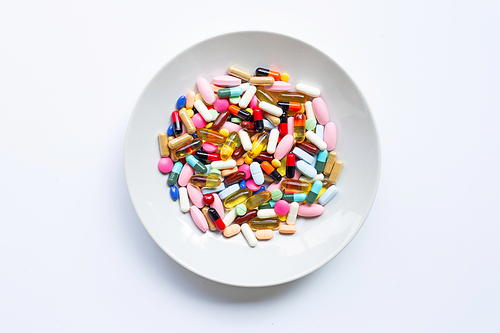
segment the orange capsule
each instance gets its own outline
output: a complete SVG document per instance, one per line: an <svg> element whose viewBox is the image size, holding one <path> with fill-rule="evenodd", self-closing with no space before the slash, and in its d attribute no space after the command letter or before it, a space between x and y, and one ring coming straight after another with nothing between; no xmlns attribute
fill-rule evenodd
<svg viewBox="0 0 500 333"><path fill-rule="evenodd" d="M267 161L263 161L261 164L261 168L271 177L273 181L278 182L282 179L282 177L272 165Z"/></svg>

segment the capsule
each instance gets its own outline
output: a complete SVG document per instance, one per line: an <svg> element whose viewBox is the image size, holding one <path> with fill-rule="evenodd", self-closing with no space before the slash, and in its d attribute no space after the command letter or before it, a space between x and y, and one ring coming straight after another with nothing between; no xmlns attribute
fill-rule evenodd
<svg viewBox="0 0 500 333"><path fill-rule="evenodd" d="M187 142L177 148L176 148L174 153L177 158L182 158L193 154L199 150L203 144L202 140L198 139L193 139L195 140L189 141Z"/></svg>
<svg viewBox="0 0 500 333"><path fill-rule="evenodd" d="M264 162L262 161L272 162L273 158L274 159L273 155L270 154L266 152L262 152L253 159L257 162Z"/></svg>
<svg viewBox="0 0 500 333"><path fill-rule="evenodd" d="M323 174L328 175L330 174L336 161L337 155L338 154L334 151L330 151L328 155L327 161L324 168L323 173Z"/></svg>
<svg viewBox="0 0 500 333"><path fill-rule="evenodd" d="M160 132L158 136L159 141L160 155L163 157L167 157L170 155L170 151L168 145L168 135L164 132Z"/></svg>
<svg viewBox="0 0 500 333"><path fill-rule="evenodd" d="M219 131L224 124L227 120L229 118L230 112L226 110L219 113L218 117L216 119L213 123L211 129L215 131Z"/></svg>
<svg viewBox="0 0 500 333"><path fill-rule="evenodd" d="M208 153L204 151L200 150L198 150L194 155L196 158L204 163L209 163L211 162L220 160L220 158L218 154L214 153Z"/></svg>
<svg viewBox="0 0 500 333"><path fill-rule="evenodd" d="M307 199L307 194L305 193L285 193L282 198L284 200L288 202L301 202Z"/></svg>
<svg viewBox="0 0 500 333"><path fill-rule="evenodd" d="M254 122L250 121L242 121L240 124L241 127L247 131L255 131L255 127ZM255 113L256 111L254 109L254 116L255 118Z"/></svg>
<svg viewBox="0 0 500 333"><path fill-rule="evenodd" d="M180 173L183 167L183 163L179 161L175 163L171 171L167 180L167 184L170 186L174 185L176 183Z"/></svg>
<svg viewBox="0 0 500 333"><path fill-rule="evenodd" d="M186 128L186 130L188 134L192 134L196 132L196 128L188 114L187 110L184 108L182 108L182 109L178 111L180 119Z"/></svg>
<svg viewBox="0 0 500 333"><path fill-rule="evenodd" d="M255 231L261 229L267 229L276 230L278 229L280 225L280 221L277 217L267 218L257 218L259 217L252 219L249 223L250 228Z"/></svg>
<svg viewBox="0 0 500 333"><path fill-rule="evenodd" d="M252 145L252 149L247 152L247 156L252 159L256 157L258 155L267 147L267 143L269 135L265 132L259 134L257 138L253 141Z"/></svg>
<svg viewBox="0 0 500 333"><path fill-rule="evenodd" d="M261 168L274 180L272 181L279 182L282 178L282 177L270 163L266 161L265 161L261 163Z"/></svg>
<svg viewBox="0 0 500 333"><path fill-rule="evenodd" d="M256 95L259 101L263 102L267 102L271 104L276 105L277 103L277 101L275 97L267 91L261 88L257 88Z"/></svg>
<svg viewBox="0 0 500 333"><path fill-rule="evenodd" d="M235 207L239 204L245 203L252 195L252 191L248 189L239 189L224 199L224 207L227 209L231 209Z"/></svg>
<svg viewBox="0 0 500 333"><path fill-rule="evenodd" d="M311 183L310 183L306 181L295 179L285 179L281 182L281 186L286 190L293 192L303 192L308 193L311 188Z"/></svg>
<svg viewBox="0 0 500 333"><path fill-rule="evenodd" d="M277 94L277 98L279 101L292 102L305 103L307 100L307 96L304 94L296 92L281 92Z"/></svg>
<svg viewBox="0 0 500 333"><path fill-rule="evenodd" d="M230 66L227 71L230 74L239 78L243 80L248 81L252 76L251 74L243 70L233 66Z"/></svg>
<svg viewBox="0 0 500 333"><path fill-rule="evenodd" d="M221 159L224 161L228 160L232 155L236 147L240 142L238 132L231 132L226 139L221 149L220 154Z"/></svg>
<svg viewBox="0 0 500 333"><path fill-rule="evenodd" d="M318 173L319 173L323 172L328 156L329 155L327 150L322 150L318 153L315 167Z"/></svg>
<svg viewBox="0 0 500 333"><path fill-rule="evenodd" d="M238 159L245 153L245 150L244 150L242 145L240 145L240 146L236 148L232 155L233 158L237 160ZM239 165L238 163L237 165Z"/></svg>
<svg viewBox="0 0 500 333"><path fill-rule="evenodd" d="M228 107L228 111L233 115L244 120L249 120L252 116L252 115L249 110L249 108L245 109L240 107L236 105L231 105Z"/></svg>
<svg viewBox="0 0 500 333"><path fill-rule="evenodd" d="M302 108L302 104L297 102L278 101L276 105L285 111L295 111L293 112L300 111Z"/></svg>
<svg viewBox="0 0 500 333"><path fill-rule="evenodd" d="M207 167L195 157L192 155L187 155L186 158L186 162L190 165L196 170L200 173L203 174L207 172Z"/></svg>
<svg viewBox="0 0 500 333"><path fill-rule="evenodd" d="M213 222L217 228L217 229L221 230L221 231L225 229L226 226L220 217L219 213L213 208L208 209L208 213Z"/></svg>
<svg viewBox="0 0 500 333"><path fill-rule="evenodd" d="M231 97L240 96L243 94L243 89L239 87L233 87L231 88L223 88L218 90L217 94L219 98L227 98Z"/></svg>
<svg viewBox="0 0 500 333"><path fill-rule="evenodd" d="M254 110L253 113L253 117L254 121L253 122L255 130L255 131L259 132L263 132L264 130L264 124L263 120L262 113L261 109L257 106Z"/></svg>
<svg viewBox="0 0 500 333"><path fill-rule="evenodd" d="M257 207L265 203L271 199L271 192L264 190L250 197L245 203L248 209L252 209Z"/></svg>
<svg viewBox="0 0 500 333"><path fill-rule="evenodd" d="M317 154L319 150L315 145L309 142L303 142L301 143L297 143L296 146L297 147L312 155Z"/></svg>
<svg viewBox="0 0 500 333"><path fill-rule="evenodd" d="M174 136L176 137L182 134L182 125L178 111L173 111L172 114L172 123L174 132Z"/></svg>
<svg viewBox="0 0 500 333"><path fill-rule="evenodd" d="M238 171L225 178L224 181L225 185L228 186L233 184L238 183L245 179L246 175L247 174L243 171Z"/></svg>
<svg viewBox="0 0 500 333"><path fill-rule="evenodd" d="M293 178L295 174L295 154L291 153L290 152L287 156L286 161L286 178Z"/></svg>
<svg viewBox="0 0 500 333"><path fill-rule="evenodd" d="M221 179L215 176L210 175L196 174L192 176L191 175L189 182L194 186L200 188L200 189L205 187L214 188L218 187L221 183Z"/></svg>
<svg viewBox="0 0 500 333"><path fill-rule="evenodd" d="M337 184L336 183L340 174L341 170L343 166L343 162L339 160L337 160L334 165L329 178L328 180L333 184Z"/></svg>
<svg viewBox="0 0 500 333"><path fill-rule="evenodd" d="M261 67L260 67L256 69L255 73L257 77L267 77L265 76L274 77L272 78L276 81L278 81L281 79L281 75L279 72L268 69Z"/></svg>
<svg viewBox="0 0 500 333"><path fill-rule="evenodd" d="M172 137L171 139L169 136L169 140L168 145L170 149L174 149L180 146L189 141L193 140L193 136L187 133L184 134L175 138Z"/></svg>
<svg viewBox="0 0 500 333"><path fill-rule="evenodd" d="M279 129L280 138L283 137L288 134L288 117L286 113L287 112L283 112L281 116L279 117L280 121L278 131Z"/></svg>
<svg viewBox="0 0 500 333"><path fill-rule="evenodd" d="M318 180L316 180L312 186L306 198L306 202L309 204L313 204L316 200L322 187L322 181Z"/></svg>
<svg viewBox="0 0 500 333"><path fill-rule="evenodd" d="M215 144L222 144L225 142L226 138L225 136L216 131L208 129L202 128L201 128L196 131L197 136L201 139Z"/></svg>
<svg viewBox="0 0 500 333"><path fill-rule="evenodd" d="M211 208L208 206L206 206L201 209L203 210L201 210L207 221L209 226L209 229L212 231L216 231L217 229L217 228L213 222L209 214L208 215L208 210Z"/></svg>
<svg viewBox="0 0 500 333"><path fill-rule="evenodd" d="M256 217L257 217L258 210L254 209L252 210L248 210L246 214L242 216L238 216L233 222L239 225L240 225L244 223L248 223L248 222Z"/></svg>
<svg viewBox="0 0 500 333"><path fill-rule="evenodd" d="M305 115L301 113L296 113L294 116L294 138L296 142L300 143L304 141L305 139L305 135L306 131L305 126Z"/></svg>

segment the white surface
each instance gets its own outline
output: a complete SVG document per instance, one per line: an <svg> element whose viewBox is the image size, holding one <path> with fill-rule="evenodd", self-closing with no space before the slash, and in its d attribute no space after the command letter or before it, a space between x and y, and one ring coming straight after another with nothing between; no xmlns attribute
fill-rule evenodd
<svg viewBox="0 0 500 333"><path fill-rule="evenodd" d="M372 206L379 181L380 169L380 148L373 117L358 89L352 81L332 59L306 43L281 34L254 31L224 34L202 41L184 51L163 67L147 85L136 104L127 129L124 157L125 173L129 192L137 214L153 239L172 258L186 268L211 280L235 286L250 287L262 287L276 285L295 280L321 267L339 253L352 239L361 227ZM291 81L315 80L317 86L322 87L330 121L339 125L339 139L335 151L346 166L336 184L341 190L334 203L325 207L322 215L312 219L299 218L295 224L299 232L286 237L277 237L271 242L260 242L256 250L251 250L241 236L227 239L219 233L206 233L200 232L189 215L180 212L178 203L171 200L166 183L168 176L158 171L159 152L157 136L171 124L171 111L178 97L195 88L194 82L199 78L211 81L214 76L224 74L229 66L234 65L247 70L258 68L267 64L284 69L293 74ZM265 182L260 163L254 162L250 164L253 179L258 186ZM223 58L212 50L223 49L227 45L237 44L241 40L246 40L246 49L229 49ZM223 169L219 165L233 163L224 168L233 168L236 164L235 160L211 162L211 168ZM312 178L318 173L314 168L303 161L298 161L297 166L303 163L313 171ZM286 51L290 49L299 50L293 54Z"/></svg>
<svg viewBox="0 0 500 333"><path fill-rule="evenodd" d="M494 332L500 330L499 307L500 291L498 193L499 92L498 2L450 2L337 1L325 7L318 2L290 3L290 7L256 0L243 19L229 3L198 2L154 2L130 3L105 1L76 3L27 1L2 4L0 12L0 150L2 231L0 235L0 325L5 332L180 331L188 327L211 331L302 330L352 332ZM138 94L156 71L171 57L194 43L223 32L253 28L286 33L315 45L335 59L351 76L365 96L377 121L382 147L382 175L378 194L368 219L354 240L331 262L305 278L277 287L250 290L224 286L199 277L174 262L154 243L135 214L126 189L123 166L123 146L127 123ZM252 20L264 10L284 18ZM226 17L228 26L215 23L214 17Z"/></svg>

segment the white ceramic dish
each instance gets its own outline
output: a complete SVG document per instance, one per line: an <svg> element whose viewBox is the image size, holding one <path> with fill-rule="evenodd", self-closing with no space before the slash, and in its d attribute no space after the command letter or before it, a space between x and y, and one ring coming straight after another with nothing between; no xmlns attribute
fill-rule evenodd
<svg viewBox="0 0 500 333"><path fill-rule="evenodd" d="M380 150L378 136L373 118L363 97L354 83L338 64L324 53L300 40L283 35L266 32L237 32L217 36L203 41L182 52L165 65L151 80L137 101L129 122L125 146L125 170L129 192L138 216L154 240L167 254L184 267L206 278L229 285L252 287L277 285L297 279L314 271L332 259L351 241L363 224L370 210L376 194L380 171ZM160 158L157 139L158 133L166 130L171 121L170 112L174 110L177 98L191 90L196 91L196 81L201 75L209 79L225 73L230 64L252 72L258 67L277 68L290 74L292 87L301 82L320 88L330 114L330 120L336 123L338 130L336 153L345 164L337 185L340 193L325 206L325 213L320 217L308 219L299 218L296 223L297 233L287 236L281 235L276 231L272 241L260 242L256 248L251 248L241 234L227 240L220 232L202 233L194 224L189 213L184 214L179 210L179 203L171 200L166 182L168 176L160 173L156 167Z"/></svg>

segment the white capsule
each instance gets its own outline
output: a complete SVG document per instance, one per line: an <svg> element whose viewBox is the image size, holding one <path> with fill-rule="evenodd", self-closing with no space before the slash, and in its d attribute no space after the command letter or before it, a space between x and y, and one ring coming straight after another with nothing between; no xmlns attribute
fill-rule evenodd
<svg viewBox="0 0 500 333"><path fill-rule="evenodd" d="M323 173L318 173L315 177L311 178L304 176L300 176L299 180L307 181L308 182L313 183L317 180L324 180L324 176L325 177Z"/></svg>
<svg viewBox="0 0 500 333"><path fill-rule="evenodd" d="M189 211L190 209L189 199L186 187L179 187L179 194L180 208L183 213L185 213Z"/></svg>
<svg viewBox="0 0 500 333"><path fill-rule="evenodd" d="M273 208L269 208L271 209L259 209L257 213L257 217L260 218L267 218L277 216L277 214Z"/></svg>
<svg viewBox="0 0 500 333"><path fill-rule="evenodd" d="M250 87L250 83L248 81L247 83L243 83L238 86L239 89L240 87L243 91L244 92Z"/></svg>
<svg viewBox="0 0 500 333"><path fill-rule="evenodd" d="M299 206L300 205L296 202L292 202L291 204L290 202L290 208L289 212L287 216L286 223L290 225L294 224L296 220L298 212Z"/></svg>
<svg viewBox="0 0 500 333"><path fill-rule="evenodd" d="M249 86L241 98L239 104L239 106L243 108L247 108L257 89L256 86L252 86Z"/></svg>
<svg viewBox="0 0 500 333"><path fill-rule="evenodd" d="M194 106L196 109L202 116L206 122L211 122L213 118L213 117L212 113L208 110L205 104L201 100L197 100L194 102Z"/></svg>
<svg viewBox="0 0 500 333"><path fill-rule="evenodd" d="M313 109L312 103L311 101L307 101L305 104L305 110L306 116L308 120L310 119L314 121L314 126L316 126L317 122Z"/></svg>
<svg viewBox="0 0 500 333"><path fill-rule="evenodd" d="M225 161L222 160L214 161L211 163L211 168L214 169L220 169L218 170L225 169L231 169L235 167L236 165L236 161L233 159L229 159Z"/></svg>
<svg viewBox="0 0 500 333"><path fill-rule="evenodd" d="M232 210L227 213L224 217L222 221L226 226L226 227L230 225L235 219L237 215L236 216L236 211L234 207Z"/></svg>
<svg viewBox="0 0 500 333"><path fill-rule="evenodd" d="M239 185L238 183L230 186L225 189L218 194L221 200L225 199L227 197L235 192L240 189Z"/></svg>
<svg viewBox="0 0 500 333"><path fill-rule="evenodd" d="M282 115L283 111L281 108L275 105L271 104L267 102L260 102L259 104L259 108L264 111L274 116L279 117Z"/></svg>
<svg viewBox="0 0 500 333"><path fill-rule="evenodd" d="M296 162L296 168L304 175L310 178L314 178L317 174L317 170L314 167L307 163L302 160L300 160Z"/></svg>
<svg viewBox="0 0 500 333"><path fill-rule="evenodd" d="M272 123L272 122L267 119L263 119L263 123L265 131L266 130L271 130L277 127L277 126Z"/></svg>
<svg viewBox="0 0 500 333"><path fill-rule="evenodd" d="M335 185L331 185L321 196L318 200L318 203L324 206L326 204L337 194L338 190L338 189Z"/></svg>
<svg viewBox="0 0 500 333"><path fill-rule="evenodd" d="M251 247L255 247L257 245L258 241L250 227L247 223L245 223L241 225L241 231L246 239L248 243Z"/></svg>
<svg viewBox="0 0 500 333"><path fill-rule="evenodd" d="M322 140L324 139L324 125L318 124L316 126L315 132L318 137Z"/></svg>
<svg viewBox="0 0 500 333"><path fill-rule="evenodd" d="M298 83L296 86L296 90L305 94L312 97L319 97L321 92L320 91L319 89L302 83Z"/></svg>
<svg viewBox="0 0 500 333"><path fill-rule="evenodd" d="M279 130L277 129L272 129L270 132L270 133L267 145L267 152L270 154L274 154L278 142L279 134Z"/></svg>
<svg viewBox="0 0 500 333"><path fill-rule="evenodd" d="M317 147L318 147L319 150L324 150L327 148L327 144L314 132L309 130L310 131L306 131L306 138Z"/></svg>
<svg viewBox="0 0 500 333"><path fill-rule="evenodd" d="M251 150L252 148L252 142L249 136L248 132L245 131L247 130L241 129L238 132L240 138L241 144L242 145L244 150L247 151Z"/></svg>
<svg viewBox="0 0 500 333"><path fill-rule="evenodd" d="M262 185L264 182L264 177L260 164L257 162L252 162L250 165L250 169L252 177L256 185Z"/></svg>

